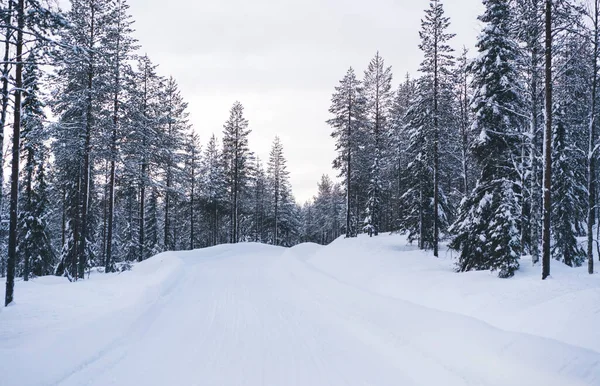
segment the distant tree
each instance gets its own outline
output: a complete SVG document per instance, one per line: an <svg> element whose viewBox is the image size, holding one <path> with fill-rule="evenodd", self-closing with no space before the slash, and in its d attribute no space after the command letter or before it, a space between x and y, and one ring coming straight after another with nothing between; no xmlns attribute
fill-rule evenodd
<svg viewBox="0 0 600 386"><path fill-rule="evenodd" d="M378 52L369 64L364 76L363 87L367 124L370 131L368 143L364 144L369 150L369 179L367 191L367 215L364 222L366 230L371 234L377 235L381 227L380 217L381 213L383 182L381 177L385 153L384 135L388 130L388 120L393 101L393 93L391 89L392 74L391 67L386 67L383 59Z"/></svg>
<svg viewBox="0 0 600 386"><path fill-rule="evenodd" d="M225 163L225 171L227 179L227 188L229 196L230 222L229 238L231 243L236 243L240 241L239 224L242 195L245 193L248 183L250 169L252 158L252 154L248 146L248 136L251 132L248 128L248 121L244 117L243 113L244 109L240 102L235 102L230 111L230 117L224 125L223 138L223 156Z"/></svg>
<svg viewBox="0 0 600 386"><path fill-rule="evenodd" d="M359 131L365 127L365 102L362 96L361 82L356 77L354 70L350 68L335 90L329 111L334 117L326 121L333 128L332 136L336 141L336 148L338 155L333 162L333 166L340 171L340 177L345 177L346 207L346 237L356 237L357 233L356 227L357 207L355 191L357 169L361 166L357 165L357 157L359 150Z"/></svg>
<svg viewBox="0 0 600 386"><path fill-rule="evenodd" d="M289 216L284 209L289 209L286 206L290 191L289 184L289 173L287 169L286 160L283 153L283 147L278 136L274 138L269 158L267 173L267 177L270 189L272 193L273 223L273 245L281 245L280 229L282 216Z"/></svg>
<svg viewBox="0 0 600 386"><path fill-rule="evenodd" d="M220 220L226 201L226 187L227 183L222 153L219 150L216 137L213 135L210 139L205 149L202 164L203 175L200 180L205 200L205 209L206 217L210 220L208 245L213 246L219 244L222 239L220 236Z"/></svg>

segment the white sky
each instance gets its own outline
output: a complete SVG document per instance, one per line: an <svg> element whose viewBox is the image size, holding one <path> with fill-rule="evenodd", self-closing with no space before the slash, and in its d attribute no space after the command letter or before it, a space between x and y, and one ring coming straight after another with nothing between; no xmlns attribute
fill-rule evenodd
<svg viewBox="0 0 600 386"><path fill-rule="evenodd" d="M162 75L175 77L189 106L191 121L205 144L213 131L219 136L233 101L242 101L251 128L250 147L266 162L273 137L280 135L283 144L294 193L298 202L303 202L315 195L321 174L337 175L330 167L335 154L330 128L324 123L329 117L328 109L334 88L351 65L361 75L377 49L393 69L395 87L407 72L415 74L422 57L418 49L420 21L429 1L411 0L128 0L142 50L157 64ZM451 20L450 32L458 34L452 43L456 49L473 46L481 26L476 17L484 10L480 0L446 0L444 6Z"/></svg>

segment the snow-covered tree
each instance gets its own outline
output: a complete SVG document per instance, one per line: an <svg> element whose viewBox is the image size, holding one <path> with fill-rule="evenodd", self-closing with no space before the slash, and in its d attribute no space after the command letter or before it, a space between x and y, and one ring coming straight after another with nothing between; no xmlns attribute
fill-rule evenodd
<svg viewBox="0 0 600 386"><path fill-rule="evenodd" d="M468 198L463 201L458 219L453 226L456 236L450 246L461 251L456 268L461 271L490 269L498 272L500 278L512 277L519 266L520 244L519 220L520 210L518 198L519 188L515 159L518 154L518 145L523 122L517 112L521 110L520 81L518 72L514 65L519 49L511 30L511 13L508 2L501 0L485 0L484 4L486 9L480 20L486 24L476 44L480 54L472 64L474 96L472 102L474 113L473 127L480 133L473 146L473 151L482 171L475 188Z"/></svg>
<svg viewBox="0 0 600 386"><path fill-rule="evenodd" d="M177 224L174 218L173 209L174 203L181 192L177 190L176 182L181 181L183 177L179 166L181 162L182 158L181 150L183 149L184 139L189 129L187 106L180 93L176 82L173 77L169 77L165 87L163 104L165 120L164 134L162 138L160 151L162 164L164 165L164 182L165 190L163 195L164 199L164 245L166 250L175 250L175 245L174 228Z"/></svg>
<svg viewBox="0 0 600 386"><path fill-rule="evenodd" d="M289 193L289 173L287 170L286 160L283 153L283 146L279 137L275 137L272 146L267 167L267 176L269 187L273 201L271 206L273 211L273 245L280 245L280 229L281 217L288 215L282 209L286 203L283 201L290 198L286 197Z"/></svg>
<svg viewBox="0 0 600 386"><path fill-rule="evenodd" d="M235 243L240 242L240 214L242 195L246 193L253 156L248 145L248 136L251 132L248 127L248 120L243 116L244 108L240 102L235 102L230 111L230 116L224 125L223 136L223 156L225 163L225 167L230 215L230 225L229 236L230 242Z"/></svg>
<svg viewBox="0 0 600 386"><path fill-rule="evenodd" d="M48 139L48 132L44 124L46 117L44 111L44 104L40 99L39 70L34 55L30 54L25 65L23 77L24 99L22 105L22 115L21 146L24 165L21 172L19 207L19 221L18 254L22 265L21 274L26 282L31 274L38 276L50 274L53 264L54 253L50 240L47 218L50 211L46 177L46 168L48 153L45 143Z"/></svg>
<svg viewBox="0 0 600 386"><path fill-rule="evenodd" d="M133 76L133 70L130 63L134 58L134 51L138 48L136 40L132 37L133 29L133 21L126 0L116 0L108 13L109 21L103 44L107 49L107 54L108 69L106 74L107 84L112 101L110 133L108 134L107 149L108 173L106 205L106 222L105 239L103 249L105 272L112 272L114 268L113 243L120 249L124 249L122 245L115 243L114 236L115 226L114 222L118 170L121 157L121 143L123 139L128 116L129 107L126 102L130 89Z"/></svg>
<svg viewBox="0 0 600 386"><path fill-rule="evenodd" d="M392 76L391 67L386 67L383 58L377 53L365 71L362 91L364 96L366 124L369 130L368 143L363 144L368 150L369 157L368 161L369 173L366 208L366 217L364 221L364 229L371 234L377 235L381 228L381 211L383 183L381 179L386 147L384 139L384 135L388 132L389 116L393 101L393 93L391 88Z"/></svg>
<svg viewBox="0 0 600 386"><path fill-rule="evenodd" d="M213 135L210 139L205 149L202 164L203 173L201 179L202 194L204 198L204 211L206 218L210 220L208 243L207 245L211 246L216 245L226 240L221 233L221 224L227 198L227 184L224 164L222 154L218 147L216 137Z"/></svg>
<svg viewBox="0 0 600 386"><path fill-rule="evenodd" d="M334 159L333 166L340 171L339 177L345 177L346 207L346 237L356 237L357 233L356 225L359 208L357 207L356 186L359 165L357 163L361 130L365 129L365 102L362 96L361 82L356 78L355 71L351 67L335 89L329 110L333 117L326 122L333 128L332 136L336 141L336 149L338 156Z"/></svg>
<svg viewBox="0 0 600 386"><path fill-rule="evenodd" d="M409 135L408 151L411 161L407 169L408 189L402 197L406 202L406 212L403 217L402 228L409 232L409 239L419 238L420 248L432 248L435 256L437 256L440 231L447 228L448 220L446 216L448 205L443 189L440 188L442 175L440 159L443 146L440 142L441 134L445 139L444 143L450 143L449 139L457 136L451 131L454 127L452 105L454 94L452 88L452 75L453 57L449 42L454 35L446 32L450 24L449 18L445 16L442 2L436 0L430 4L422 21L420 34L421 42L419 46L423 53L424 59L419 69L423 76L417 81L416 92L406 118ZM447 169L451 157L446 157L442 162Z"/></svg>

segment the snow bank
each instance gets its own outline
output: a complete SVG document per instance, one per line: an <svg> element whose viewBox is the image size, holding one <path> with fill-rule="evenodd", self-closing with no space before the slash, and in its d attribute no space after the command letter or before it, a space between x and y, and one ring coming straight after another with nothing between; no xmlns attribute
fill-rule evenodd
<svg viewBox="0 0 600 386"><path fill-rule="evenodd" d="M515 277L504 281L487 272L454 273L450 252L437 259L408 245L403 237L382 235L372 238L340 239L326 247L307 243L289 249L250 243L158 255L121 274L92 274L91 279L73 283L50 276L16 284L16 303L0 312L0 360L3 370L0 385L146 385L292 386L373 385L379 386L444 385L551 386L600 385L600 277L554 263L552 279L541 282L538 268L525 261Z"/></svg>
<svg viewBox="0 0 600 386"><path fill-rule="evenodd" d="M126 336L131 325L144 316L144 311L150 308L171 290L182 269L182 262L176 253L163 253L138 264L130 271L120 273L92 275L92 279L69 283L66 278L50 277L39 277L28 282L16 281L15 290L15 302L0 311L0 361L2 367L10 370L2 376L1 385L42 385L58 383L77 368L81 368L102 355L107 349ZM3 282L0 294L4 299L5 286Z"/></svg>
<svg viewBox="0 0 600 386"><path fill-rule="evenodd" d="M552 277L542 282L540 265L533 267L530 259L523 259L519 270L513 278L500 281L495 274L485 271L461 273L455 273L451 250L440 250L440 259L409 244L403 236L393 235L381 235L377 238L360 237L348 240L338 239L326 249L314 255L308 262L317 269L332 275L341 280L368 291L440 310L458 313L478 319L502 329L541 336L600 352L600 294L600 275L588 275L586 267L572 268L553 260L551 264Z"/></svg>

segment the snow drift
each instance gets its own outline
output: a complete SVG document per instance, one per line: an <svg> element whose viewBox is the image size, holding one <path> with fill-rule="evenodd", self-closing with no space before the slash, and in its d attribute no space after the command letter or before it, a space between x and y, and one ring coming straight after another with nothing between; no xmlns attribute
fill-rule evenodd
<svg viewBox="0 0 600 386"><path fill-rule="evenodd" d="M553 262L553 279L541 282L538 270L525 260L515 278L502 280L487 272L453 273L451 255L438 259L416 250L401 236L382 236L375 238L341 239L326 247L308 243L287 249L255 244L224 245L198 251L163 253L135 266L131 272L110 275L92 274L90 279L71 284L55 277L42 277L29 282L17 282L15 304L0 311L0 359L3 369L1 385L167 385L436 385L600 385L600 278Z"/></svg>

